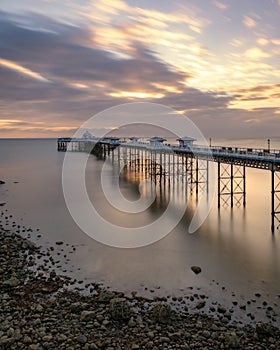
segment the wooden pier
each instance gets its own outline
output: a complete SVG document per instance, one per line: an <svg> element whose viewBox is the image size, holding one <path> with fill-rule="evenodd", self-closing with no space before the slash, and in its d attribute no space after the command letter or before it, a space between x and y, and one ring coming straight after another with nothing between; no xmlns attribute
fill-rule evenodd
<svg viewBox="0 0 280 350"><path fill-rule="evenodd" d="M181 176L186 178L192 190L198 195L199 189L203 186L208 190L209 168L209 162L217 163L218 208L229 201L232 208L235 204L246 206L246 168L248 167L271 171L271 233L280 228L280 150L257 149L233 147L207 147L194 144L194 139L188 138L178 139L180 145L166 145L163 138L154 137L144 142L134 138L122 141L117 137L107 138L80 139L62 138L57 139L57 151L85 152L91 153L101 159L111 158L113 165L128 165L137 171L142 172L149 176L160 179L173 176Z"/></svg>

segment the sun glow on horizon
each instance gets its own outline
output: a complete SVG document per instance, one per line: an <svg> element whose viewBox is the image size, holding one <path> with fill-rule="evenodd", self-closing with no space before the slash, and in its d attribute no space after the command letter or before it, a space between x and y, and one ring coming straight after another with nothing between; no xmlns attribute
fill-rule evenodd
<svg viewBox="0 0 280 350"><path fill-rule="evenodd" d="M109 96L115 97L119 97L136 98L142 99L153 98L157 98L155 99L163 98L165 94L161 93L146 92L138 91L121 91L119 92L115 92L109 93Z"/></svg>

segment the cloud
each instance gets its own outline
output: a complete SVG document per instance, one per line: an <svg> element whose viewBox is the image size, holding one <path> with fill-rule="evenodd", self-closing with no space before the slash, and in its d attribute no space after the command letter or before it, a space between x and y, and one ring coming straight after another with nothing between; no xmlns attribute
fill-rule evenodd
<svg viewBox="0 0 280 350"><path fill-rule="evenodd" d="M49 82L49 80L44 77L40 74L31 70L16 63L5 59L1 59L1 56L0 58L0 66L4 67L17 72L25 76L30 77L33 79L38 80L44 82Z"/></svg>
<svg viewBox="0 0 280 350"><path fill-rule="evenodd" d="M270 135L270 137L278 137L279 123L279 108L265 108L255 109L254 111L235 108L236 109L228 109L206 110L201 113L200 111L193 111L188 113L188 115L196 124L205 135L212 138L212 142L215 143L215 138L220 139L221 137L226 138L237 137L238 139L251 137L258 138L262 138L266 135ZM227 126L225 128L225 122Z"/></svg>
<svg viewBox="0 0 280 350"><path fill-rule="evenodd" d="M255 27L257 24L257 23L252 17L248 16L244 16L243 19L243 23L246 27L251 28Z"/></svg>
<svg viewBox="0 0 280 350"><path fill-rule="evenodd" d="M131 47L131 42L138 40L142 43L151 43L157 46L161 45L170 47L174 44L183 42L192 38L192 35L202 33L203 29L209 25L210 21L200 14L200 9L193 6L188 6L184 3L176 4L175 9L169 12L137 6L128 5L122 1L113 1L95 0L88 3L81 11L84 17L89 23L92 29L94 40L99 44L101 48L107 48L124 51L130 51ZM179 26L184 26L184 31L180 31L173 29Z"/></svg>
<svg viewBox="0 0 280 350"><path fill-rule="evenodd" d="M244 40L240 38L235 38L230 42L230 46L231 45L234 47L239 47L243 45L244 45Z"/></svg>
<svg viewBox="0 0 280 350"><path fill-rule="evenodd" d="M31 67L30 71L24 71L36 79L43 81L41 77L32 73L38 68L53 82L52 88L68 83L69 90L80 89L84 87L92 87L97 93L98 86L102 86L104 93L122 90L139 89L146 91L155 91L154 82L162 86L172 83L178 86L190 76L186 73L175 71L168 65L156 57L154 53L139 43L134 43L132 57L123 59L107 51L86 45L89 33L86 29L78 31L72 28L65 28L61 23L61 32L58 36L51 33L39 32L19 27L15 24L10 23L1 26L0 39L0 48L4 55L3 63L21 60L22 64L13 65L14 70L23 72L24 66ZM10 47L13 41L14 46ZM158 87L158 91L163 90Z"/></svg>
<svg viewBox="0 0 280 350"><path fill-rule="evenodd" d="M265 38L258 38L257 41L258 44L262 46L265 46L269 44L271 42Z"/></svg>
<svg viewBox="0 0 280 350"><path fill-rule="evenodd" d="M256 60L257 60L270 57L270 54L257 47L253 47L245 51L245 56L251 59Z"/></svg>
<svg viewBox="0 0 280 350"><path fill-rule="evenodd" d="M220 9L223 10L224 10L228 8L228 4L226 4L222 2L216 0L214 1L213 2L214 6L215 6Z"/></svg>
<svg viewBox="0 0 280 350"><path fill-rule="evenodd" d="M230 103L230 108L241 108L249 110L254 110L262 108L280 108L279 95L280 97L280 84L273 84L271 85L264 85L252 86L248 88L237 89L235 92L235 97Z"/></svg>

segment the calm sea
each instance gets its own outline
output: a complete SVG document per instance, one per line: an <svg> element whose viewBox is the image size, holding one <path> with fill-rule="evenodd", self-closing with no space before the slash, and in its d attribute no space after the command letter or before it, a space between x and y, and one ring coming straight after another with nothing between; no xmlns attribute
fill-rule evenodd
<svg viewBox="0 0 280 350"><path fill-rule="evenodd" d="M71 217L65 204L62 188L62 166L65 154L56 150L56 140L43 139L39 140L6 139L0 141L0 179L7 183L0 187L0 202L7 202L3 208L8 210L20 224L40 230L41 238L34 234L33 239L45 248L54 245L57 256L60 261L58 270L88 283L98 281L109 287L129 292L134 290L143 295L165 295L188 296L192 292L209 295L209 303L216 301L228 307L234 307L236 316L243 321L251 321L247 314L254 313L257 319L267 319L267 305L272 307L279 316L280 311L280 231L276 231L274 237L270 230L270 214L271 192L269 171L254 169L247 169L247 204L245 209L241 206L234 207L224 206L218 212L216 199L207 220L194 235L188 234L186 228L186 216L164 239L143 248L123 249L109 247L95 241L82 232ZM132 218L129 214L121 213L107 205L101 190L99 181L102 162L91 156L88 162L89 175L87 180L88 190L100 210L106 211L106 217L111 218L112 222L129 227L132 223L136 225L158 218L165 209L159 199L150 210ZM212 140L212 145L229 145L233 146L267 148L267 140ZM137 198L138 194L134 182L126 180L120 182L123 194L131 199ZM238 306L232 306L232 300L236 300L241 304L247 304L246 312L239 310ZM199 265L202 269L202 273L196 276L189 268L193 265ZM78 248L73 252L71 246L56 246L55 241L63 241ZM280 148L280 140L271 139L271 148ZM256 297L254 293L260 293L262 297ZM83 153L76 157L85 157ZM279 317L275 321L279 323Z"/></svg>

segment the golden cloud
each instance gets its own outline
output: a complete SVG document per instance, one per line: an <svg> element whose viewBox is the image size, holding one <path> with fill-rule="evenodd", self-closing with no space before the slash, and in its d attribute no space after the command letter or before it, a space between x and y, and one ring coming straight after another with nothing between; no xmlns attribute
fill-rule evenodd
<svg viewBox="0 0 280 350"><path fill-rule="evenodd" d="M164 97L164 94L162 93L151 92L139 91L120 91L116 92L113 92L108 94L109 96L116 97L121 97L130 98L135 99L133 98L140 99L145 99L149 98L156 99Z"/></svg>
<svg viewBox="0 0 280 350"><path fill-rule="evenodd" d="M265 46L269 44L269 40L268 40L264 38L258 38L257 43L262 46Z"/></svg>
<svg viewBox="0 0 280 350"><path fill-rule="evenodd" d="M231 108L238 108L250 110L258 108L280 108L280 102L279 98L280 94L280 84L274 84L272 85L263 85L253 86L246 88L238 89L235 91L236 97L231 103Z"/></svg>
<svg viewBox="0 0 280 350"><path fill-rule="evenodd" d="M9 69L14 71L31 78L42 82L49 82L49 80L47 79L39 73L32 71L32 70L25 67L12 61L0 58L0 66L2 66Z"/></svg>
<svg viewBox="0 0 280 350"><path fill-rule="evenodd" d="M252 17L248 16L244 16L243 21L243 23L246 27L251 28L255 27L257 24L257 23Z"/></svg>
<svg viewBox="0 0 280 350"><path fill-rule="evenodd" d="M251 48L245 51L244 55L248 58L255 60L260 60L258 59L266 58L270 57L270 54L257 47L253 47L255 48Z"/></svg>

